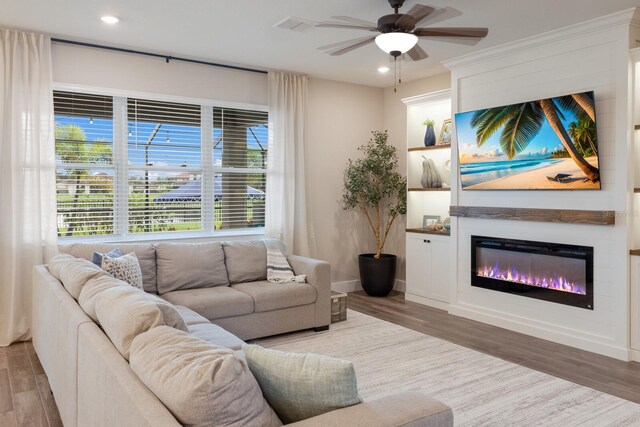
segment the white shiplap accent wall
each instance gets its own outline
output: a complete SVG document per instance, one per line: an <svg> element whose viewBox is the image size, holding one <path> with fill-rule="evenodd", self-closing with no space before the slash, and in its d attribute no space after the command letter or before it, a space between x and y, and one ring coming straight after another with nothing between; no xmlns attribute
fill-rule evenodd
<svg viewBox="0 0 640 427"><path fill-rule="evenodd" d="M616 210L616 226L598 226L460 218L452 222L452 256L457 260L452 274L451 313L625 360L629 358L629 236L627 212L631 211L629 192L631 188L629 153L632 123L629 115L631 98L629 65L630 25L635 14L634 9L550 33L491 49L445 63L452 71L453 113L591 90L595 91L602 191L461 191L459 179L452 192L452 205L607 210ZM488 290L470 286L470 235L479 235L594 246L594 311L586 310ZM457 171L457 151L454 146L452 157Z"/></svg>

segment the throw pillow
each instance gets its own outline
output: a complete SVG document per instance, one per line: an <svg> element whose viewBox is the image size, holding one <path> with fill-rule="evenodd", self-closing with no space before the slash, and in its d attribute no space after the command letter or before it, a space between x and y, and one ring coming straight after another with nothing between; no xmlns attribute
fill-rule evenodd
<svg viewBox="0 0 640 427"><path fill-rule="evenodd" d="M172 413L181 424L196 427L227 426L231 427L252 426L281 426L282 424L265 400L255 379L251 374L245 361L238 357L232 350L211 344L190 334L163 326L159 326L139 335L133 340L130 353L130 366L140 379L162 402Z"/></svg>
<svg viewBox="0 0 640 427"><path fill-rule="evenodd" d="M105 255L110 257L111 258L117 258L123 256L123 253L117 248L115 248L110 251L106 253L94 252L93 253L92 258L92 262L96 265L100 267L102 266L102 262Z"/></svg>
<svg viewBox="0 0 640 427"><path fill-rule="evenodd" d="M287 424L299 421L341 408L354 405L362 402L357 390L357 382L353 363L344 360L313 354L290 353L267 349L254 345L244 345L243 350L250 369L257 380L266 399L282 421Z"/></svg>
<svg viewBox="0 0 640 427"><path fill-rule="evenodd" d="M139 289L143 290L141 267L134 252L121 256L117 258L113 258L105 254L102 260L102 269L116 278L126 282Z"/></svg>

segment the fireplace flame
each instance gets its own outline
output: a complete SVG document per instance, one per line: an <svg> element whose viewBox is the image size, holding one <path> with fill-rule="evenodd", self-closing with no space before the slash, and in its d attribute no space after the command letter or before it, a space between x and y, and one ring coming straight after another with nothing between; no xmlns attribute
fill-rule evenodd
<svg viewBox="0 0 640 427"><path fill-rule="evenodd" d="M534 276L531 272L519 272L516 268L508 267L502 270L497 262L494 266L486 266L477 268L477 276L506 281L537 287L550 289L577 294L586 295L586 285L573 282L561 275L538 275Z"/></svg>

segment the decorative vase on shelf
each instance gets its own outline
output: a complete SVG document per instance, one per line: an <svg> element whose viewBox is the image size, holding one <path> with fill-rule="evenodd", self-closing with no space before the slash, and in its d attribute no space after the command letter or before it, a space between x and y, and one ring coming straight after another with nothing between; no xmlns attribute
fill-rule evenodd
<svg viewBox="0 0 640 427"><path fill-rule="evenodd" d="M424 160L422 161L423 171L421 179L421 184L423 188L442 188L442 179L440 174L437 169L433 160L422 156Z"/></svg>
<svg viewBox="0 0 640 427"><path fill-rule="evenodd" d="M425 132L424 139L424 145L427 146L434 146L436 141L436 138L434 129L433 124L428 124Z"/></svg>

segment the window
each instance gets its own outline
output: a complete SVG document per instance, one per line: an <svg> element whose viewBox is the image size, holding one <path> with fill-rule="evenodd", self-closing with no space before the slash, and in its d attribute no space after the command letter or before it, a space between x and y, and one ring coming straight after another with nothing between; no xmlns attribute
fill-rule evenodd
<svg viewBox="0 0 640 427"><path fill-rule="evenodd" d="M54 91L54 107L56 126L57 191L58 209L58 236L65 237L97 235L139 235L143 233L237 230L264 226L264 201L266 190L266 159L268 139L268 112L226 108L213 106Z"/></svg>
<svg viewBox="0 0 640 427"><path fill-rule="evenodd" d="M57 166L56 172L57 222L59 236L78 236L96 234L114 234L114 212L113 183L114 169L112 160L113 146L113 102L111 97L60 92L56 92L54 99L55 121L55 140Z"/></svg>

